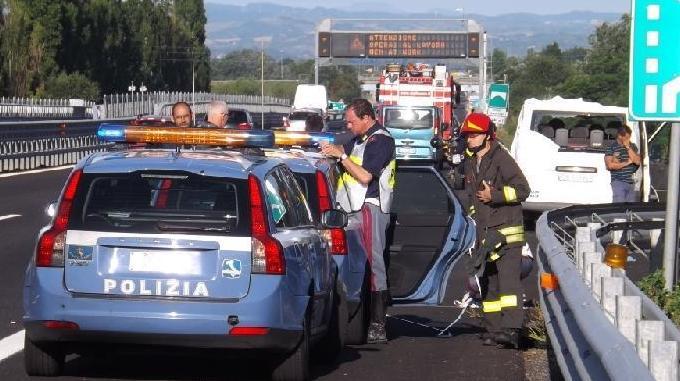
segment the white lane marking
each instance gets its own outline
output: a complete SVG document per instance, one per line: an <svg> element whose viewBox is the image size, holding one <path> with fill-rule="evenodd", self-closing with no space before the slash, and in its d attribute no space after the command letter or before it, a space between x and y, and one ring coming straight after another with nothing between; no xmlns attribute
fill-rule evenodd
<svg viewBox="0 0 680 381"><path fill-rule="evenodd" d="M8 215L0 216L0 221L17 217L21 217L21 215L19 214L10 214Z"/></svg>
<svg viewBox="0 0 680 381"><path fill-rule="evenodd" d="M65 165L67 166L63 166L41 169L18 172L0 174L0 178L11 177L20 175L29 174L41 173L51 171L57 171L75 167L73 166L75 165Z"/></svg>
<svg viewBox="0 0 680 381"><path fill-rule="evenodd" d="M0 340L0 361L5 359L22 350L24 346L24 342L25 330L20 331Z"/></svg>

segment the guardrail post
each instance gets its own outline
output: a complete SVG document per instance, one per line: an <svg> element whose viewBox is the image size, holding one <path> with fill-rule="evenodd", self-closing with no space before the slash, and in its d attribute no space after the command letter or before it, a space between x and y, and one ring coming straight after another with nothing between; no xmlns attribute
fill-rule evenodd
<svg viewBox="0 0 680 381"><path fill-rule="evenodd" d="M664 326L663 322L659 321L642 320L637 322L636 343L636 348L641 359L649 368L649 346L650 342L660 341L664 341Z"/></svg>
<svg viewBox="0 0 680 381"><path fill-rule="evenodd" d="M628 231L626 230L614 230L610 232L612 243L621 244L621 240L623 236L624 232ZM627 218L616 218L612 220L614 224L615 223L627 222Z"/></svg>
<svg viewBox="0 0 680 381"><path fill-rule="evenodd" d="M651 341L649 347L649 358L648 360L649 368L653 376L656 381L678 381L678 343L675 341Z"/></svg>
<svg viewBox="0 0 680 381"><path fill-rule="evenodd" d="M661 237L663 233L663 229L655 229L649 231L650 241L649 267L650 273L654 272L662 267L663 263L663 240ZM664 218L652 218L652 221L664 221Z"/></svg>
<svg viewBox="0 0 680 381"><path fill-rule="evenodd" d="M586 252L596 252L596 243L592 241L588 238L588 240L579 242L577 244L576 255L575 253L577 267L580 273L583 274L584 264L583 258Z"/></svg>
<svg viewBox="0 0 680 381"><path fill-rule="evenodd" d="M592 222L587 224L587 227L590 228L590 240L596 242L598 241L598 237L596 235L597 230L601 228L603 224L599 223Z"/></svg>
<svg viewBox="0 0 680 381"><path fill-rule="evenodd" d="M591 264L591 278L590 280L591 284L591 288L595 297L598 302L601 302L602 288L602 283L601 279L612 276L612 268L603 263L597 262Z"/></svg>
<svg viewBox="0 0 680 381"><path fill-rule="evenodd" d="M642 318L641 309L641 297L637 296L616 296L616 324L619 330L631 343L635 344L636 340L636 328L637 324L636 322Z"/></svg>
<svg viewBox="0 0 680 381"><path fill-rule="evenodd" d="M624 295L624 282L623 278L617 277L605 277L601 279L601 304L605 312L605 315L614 325L616 320L616 313L617 309L616 307L617 301L616 303L617 296L621 296Z"/></svg>
<svg viewBox="0 0 680 381"><path fill-rule="evenodd" d="M584 253L583 258L583 270L581 274L586 284L592 288L591 277L592 264L598 263L602 263L602 257L601 253L593 251L589 251Z"/></svg>

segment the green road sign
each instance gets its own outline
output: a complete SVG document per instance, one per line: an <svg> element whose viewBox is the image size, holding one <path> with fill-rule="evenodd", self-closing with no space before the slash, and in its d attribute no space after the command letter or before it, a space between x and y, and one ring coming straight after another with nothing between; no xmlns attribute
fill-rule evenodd
<svg viewBox="0 0 680 381"><path fill-rule="evenodd" d="M632 16L630 62L629 111L632 118L638 120L649 120L680 121L680 110L678 106L678 95L680 95L680 34L677 29L680 22L680 2L676 0L632 0Z"/></svg>
<svg viewBox="0 0 680 381"><path fill-rule="evenodd" d="M489 99L488 106L491 107L498 108L507 109L509 100L509 84L491 84L488 99Z"/></svg>

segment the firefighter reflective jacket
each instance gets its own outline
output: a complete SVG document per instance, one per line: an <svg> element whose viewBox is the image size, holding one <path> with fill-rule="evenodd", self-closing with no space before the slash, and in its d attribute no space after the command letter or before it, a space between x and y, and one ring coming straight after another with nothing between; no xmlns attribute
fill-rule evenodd
<svg viewBox="0 0 680 381"><path fill-rule="evenodd" d="M366 199L366 194L368 190L368 185L364 185L359 182L347 172L343 172L342 176L338 179L337 196L337 201L345 212L351 213L361 210ZM393 158L381 172L378 181L379 198L378 200L382 213L390 213L392 201L395 180L396 160ZM370 136L360 142L358 140L354 145L349 159L358 165L362 166L366 146ZM392 138L387 130L381 128L377 130L372 134L381 134Z"/></svg>
<svg viewBox="0 0 680 381"><path fill-rule="evenodd" d="M468 213L476 222L477 239L476 244L476 264L483 260L493 260L497 259L502 247L506 245L510 247L523 245L524 241L523 217L521 203L529 196L530 190L527 180L514 160L503 146L495 141L491 141L490 150L482 157L481 162L467 150L464 165L465 196L464 204L468 209ZM491 202L485 203L477 199L477 192L484 189L483 181L487 183L491 189Z"/></svg>

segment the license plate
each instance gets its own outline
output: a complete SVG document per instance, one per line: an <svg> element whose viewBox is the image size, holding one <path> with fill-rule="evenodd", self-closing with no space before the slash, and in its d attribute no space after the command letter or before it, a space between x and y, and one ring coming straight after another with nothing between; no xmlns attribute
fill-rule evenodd
<svg viewBox="0 0 680 381"><path fill-rule="evenodd" d="M189 251L174 251L170 252L164 251L131 251L129 258L129 272L155 273L187 275L200 275L201 271L201 257L199 252Z"/></svg>
<svg viewBox="0 0 680 381"><path fill-rule="evenodd" d="M589 183L593 181L593 180L592 176L583 174L558 174L558 181L568 182Z"/></svg>
<svg viewBox="0 0 680 381"><path fill-rule="evenodd" d="M407 147L399 147L397 148L397 152L398 154L407 155L414 154L416 153L416 149L415 148Z"/></svg>

